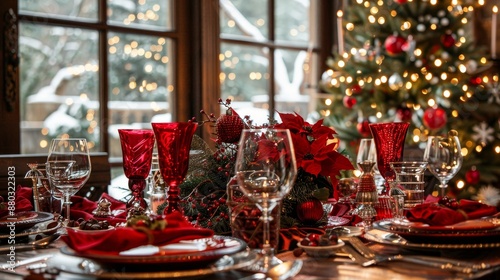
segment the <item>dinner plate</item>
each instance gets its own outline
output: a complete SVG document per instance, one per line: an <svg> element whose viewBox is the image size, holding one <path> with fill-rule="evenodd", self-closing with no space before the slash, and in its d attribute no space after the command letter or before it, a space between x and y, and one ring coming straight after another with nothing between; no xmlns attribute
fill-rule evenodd
<svg viewBox="0 0 500 280"><path fill-rule="evenodd" d="M199 251L181 250L162 250L160 253L146 256L122 255L112 252L92 250L87 252L80 253L73 250L68 247L61 248L61 252L68 255L86 258L105 264L135 266L139 266L161 264L167 264L171 267L189 267L206 265L215 261L225 255L230 255L245 250L247 246L246 242L237 238L217 235L210 238L199 239L195 242L205 242L207 246L204 250Z"/></svg>
<svg viewBox="0 0 500 280"><path fill-rule="evenodd" d="M485 221L473 222L475 221L460 223L460 225L437 227L439 226L423 226L420 224L413 225L412 223L397 223L390 220L381 220L373 223L374 228L398 234L409 241L421 243L421 242L430 243L446 243L450 244L459 243L476 243L479 239L483 242L495 242L500 240L500 226Z"/></svg>
<svg viewBox="0 0 500 280"><path fill-rule="evenodd" d="M177 278L202 277L213 274L217 272L221 272L244 268L249 266L257 260L258 256L256 251L252 250L246 250L236 253L222 256L212 264L204 267L190 267L186 269L179 269L175 266L159 265L155 266L156 270L152 270L149 268L144 268L140 271L135 270L127 271L128 267L121 267L107 266L93 260L89 259L72 256L66 254L60 253L51 258L47 262L47 266L61 272L60 276L64 277L64 274L71 274L67 278L78 276L87 278L92 277L98 279L166 279ZM169 266L170 270L164 270Z"/></svg>
<svg viewBox="0 0 500 280"><path fill-rule="evenodd" d="M387 231L375 230L371 230L364 234L363 238L368 239L367 240L386 245L396 246L404 249L413 250L422 250L426 251L429 250L433 251L438 250L454 250L459 249L464 250L475 249L479 249L500 248L500 243L498 239L492 242L484 242L480 239L476 239L476 242L466 243L454 243L444 242L440 243L418 242L414 242L399 238L399 239L394 238L390 237L391 232ZM384 238L385 235L388 238Z"/></svg>
<svg viewBox="0 0 500 280"><path fill-rule="evenodd" d="M14 215L8 215L0 218L0 232L4 232L11 231L11 227L13 226L14 231L18 232L25 229L32 227L37 224L54 218L53 214L45 212L25 211L22 212L14 213Z"/></svg>
<svg viewBox="0 0 500 280"><path fill-rule="evenodd" d="M15 233L16 240L18 238L26 238L31 235L43 234L48 235L54 233L61 227L61 223L59 223L53 220L47 220L49 221L42 222L37 224L32 227L23 230ZM10 233L4 233L0 234L0 243L6 243L6 239L11 238L11 237Z"/></svg>

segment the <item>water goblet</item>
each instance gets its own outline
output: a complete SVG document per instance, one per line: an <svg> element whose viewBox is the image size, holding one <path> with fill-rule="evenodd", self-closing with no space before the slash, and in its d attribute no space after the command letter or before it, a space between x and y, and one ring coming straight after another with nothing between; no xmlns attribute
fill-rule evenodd
<svg viewBox="0 0 500 280"><path fill-rule="evenodd" d="M124 174L129 180L128 185L133 195L127 203L127 209L129 209L135 205L138 204L141 208L146 209L148 205L143 196L143 192L146 186L146 181L151 169L153 149L155 140L153 131L145 129L118 129L122 152Z"/></svg>
<svg viewBox="0 0 500 280"><path fill-rule="evenodd" d="M160 172L166 187L168 187L167 207L163 210L165 215L173 212L183 212L179 206L180 196L180 191L179 186L184 180L188 170L190 151L192 139L197 127L197 123L189 121L187 122L157 123L152 123L153 130L155 135L157 146Z"/></svg>
<svg viewBox="0 0 500 280"><path fill-rule="evenodd" d="M240 140L235 165L236 179L241 191L261 210L262 214L260 218L263 224L263 244L259 260L252 266L252 270L266 272L281 261L274 256L274 249L270 242L270 222L273 218L271 215L273 209L277 206L284 196L288 194L294 183L297 175L297 169L293 144L289 130L285 129L278 129L265 128L261 129L247 129L243 130Z"/></svg>
<svg viewBox="0 0 500 280"><path fill-rule="evenodd" d="M440 183L441 196L445 196L448 181L456 175L462 166L463 160L460 143L456 131L452 130L448 134L447 136L429 136L424 153L423 159L428 163L428 168L433 175L437 177Z"/></svg>
<svg viewBox="0 0 500 280"><path fill-rule="evenodd" d="M404 145L407 131L410 124L403 122L398 123L377 123L369 125L374 141L376 149L377 166L381 175L386 181L384 189L379 197L379 204L376 208L378 213L377 218L380 219L392 218L391 200L393 199L389 196L390 188L390 183L396 179L396 175L390 166L390 162L400 162L403 157Z"/></svg>
<svg viewBox="0 0 500 280"><path fill-rule="evenodd" d="M91 163L86 139L82 138L58 138L52 140L46 165L46 171L48 179L52 187L58 190L62 196L62 203L65 208L65 215L64 226L66 226L70 219L70 207L71 203L70 199L77 191L81 189L90 176L91 170Z"/></svg>

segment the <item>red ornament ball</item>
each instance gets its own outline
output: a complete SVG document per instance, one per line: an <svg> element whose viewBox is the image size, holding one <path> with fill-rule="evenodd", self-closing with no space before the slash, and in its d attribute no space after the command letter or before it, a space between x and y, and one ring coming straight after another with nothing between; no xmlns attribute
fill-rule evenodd
<svg viewBox="0 0 500 280"><path fill-rule="evenodd" d="M348 95L344 96L343 101L343 105L347 108L352 109L357 102L356 98L355 98L351 96L346 96Z"/></svg>
<svg viewBox="0 0 500 280"><path fill-rule="evenodd" d="M446 34L442 36L441 37L441 41L443 45L445 48L449 48L455 45L456 40L453 34Z"/></svg>
<svg viewBox="0 0 500 280"><path fill-rule="evenodd" d="M405 4L409 1L407 0L395 0L396 3L401 4Z"/></svg>
<svg viewBox="0 0 500 280"><path fill-rule="evenodd" d="M412 117L412 111L410 108L406 107L399 107L396 112L397 116L401 121L406 122L410 121Z"/></svg>
<svg viewBox="0 0 500 280"><path fill-rule="evenodd" d="M480 181L480 172L474 167L473 167L465 173L465 181L469 184L475 185L479 183Z"/></svg>
<svg viewBox="0 0 500 280"><path fill-rule="evenodd" d="M470 79L470 83L475 86L476 86L480 85L482 81L481 77L477 76L472 77Z"/></svg>
<svg viewBox="0 0 500 280"><path fill-rule="evenodd" d="M323 216L324 212L323 207L321 201L314 197L312 197L299 204L296 210L298 218L302 223L307 224L313 224L319 221Z"/></svg>
<svg viewBox="0 0 500 280"><path fill-rule="evenodd" d="M403 52L404 50L404 46L407 44L406 39L401 36L395 35L390 35L385 41L384 45L388 54L391 55L397 55Z"/></svg>
<svg viewBox="0 0 500 280"><path fill-rule="evenodd" d="M362 89L360 85L358 84L356 84L352 86L351 89L352 94L356 95L361 93L362 91Z"/></svg>
<svg viewBox="0 0 500 280"><path fill-rule="evenodd" d="M431 108L426 109L424 113L423 118L424 125L425 125L430 129L437 129L441 128L446 125L447 121L447 119L446 112L441 108L435 108L429 107Z"/></svg>
<svg viewBox="0 0 500 280"><path fill-rule="evenodd" d="M357 129L361 136L366 137L370 136L371 135L371 131L369 127L370 122L367 120L365 120L357 124Z"/></svg>
<svg viewBox="0 0 500 280"><path fill-rule="evenodd" d="M221 115L216 122L216 130L218 138L221 142L228 143L234 143L239 141L244 125L242 119L237 115Z"/></svg>

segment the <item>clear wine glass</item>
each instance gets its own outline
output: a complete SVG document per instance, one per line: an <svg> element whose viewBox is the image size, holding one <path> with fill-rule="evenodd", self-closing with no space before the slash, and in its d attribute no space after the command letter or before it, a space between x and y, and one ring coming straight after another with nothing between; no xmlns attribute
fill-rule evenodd
<svg viewBox="0 0 500 280"><path fill-rule="evenodd" d="M58 138L52 140L46 164L46 173L52 188L54 188L62 194L62 202L65 207L65 218L64 225L65 227L70 219L70 207L71 203L70 198L81 189L90 176L91 170L91 163L86 139L82 138Z"/></svg>
<svg viewBox="0 0 500 280"><path fill-rule="evenodd" d="M461 153L461 146L456 131L451 130L447 136L429 136L423 156L424 161L428 162L428 168L433 175L437 177L440 182L441 196L445 196L448 181L456 175L462 166L463 161L463 157Z"/></svg>
<svg viewBox="0 0 500 280"><path fill-rule="evenodd" d="M235 167L237 181L241 191L261 210L262 214L261 218L263 225L263 242L261 256L252 269L264 272L268 271L272 267L281 262L281 261L274 256L274 244L270 244L270 222L273 218L271 215L272 210L277 206L284 196L288 194L294 184L297 172L294 149L289 130L285 129L278 129L264 128L262 129L249 129L243 130L240 140Z"/></svg>

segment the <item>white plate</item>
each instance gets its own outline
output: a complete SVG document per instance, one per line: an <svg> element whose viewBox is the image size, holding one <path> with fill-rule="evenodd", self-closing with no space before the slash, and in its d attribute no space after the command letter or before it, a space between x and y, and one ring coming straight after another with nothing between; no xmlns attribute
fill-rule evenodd
<svg viewBox="0 0 500 280"><path fill-rule="evenodd" d="M309 246L301 245L300 242L298 244L297 242L297 246L303 249L306 253L307 254L312 257L328 257L334 255L338 249L345 245L343 241L339 239L338 244L334 245L324 246Z"/></svg>

